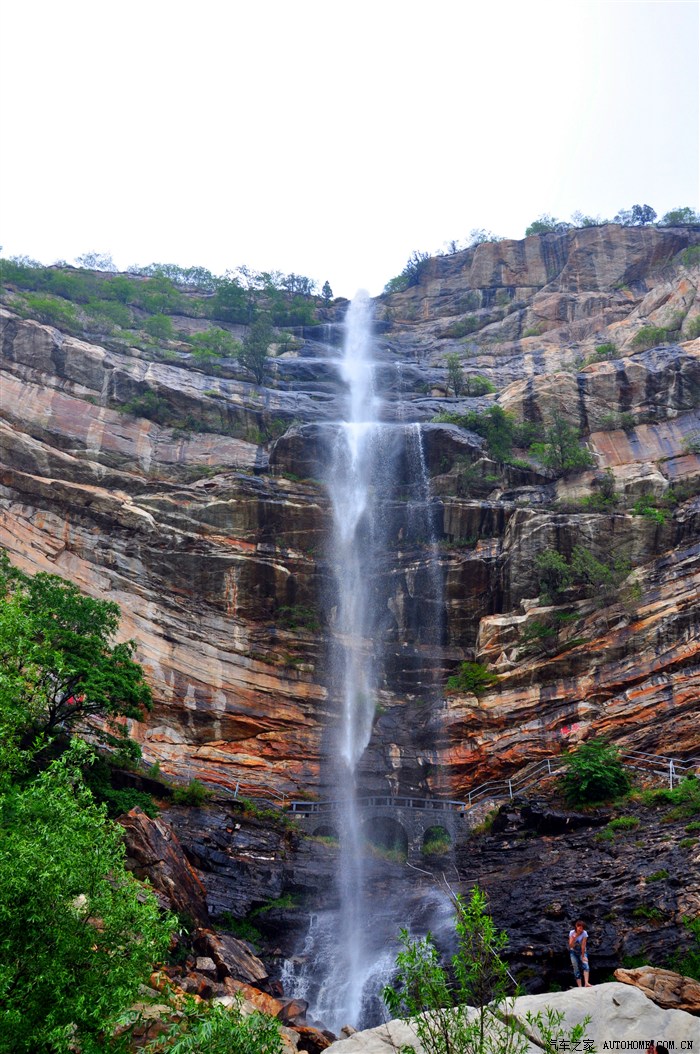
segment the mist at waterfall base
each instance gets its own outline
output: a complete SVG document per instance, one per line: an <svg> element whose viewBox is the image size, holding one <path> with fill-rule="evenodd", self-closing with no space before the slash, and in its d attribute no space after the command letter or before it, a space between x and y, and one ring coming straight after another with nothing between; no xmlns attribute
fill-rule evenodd
<svg viewBox="0 0 700 1054"><path fill-rule="evenodd" d="M286 995L307 1000L311 1019L337 1032L345 1023L361 1029L380 1023L387 1016L380 993L393 974L400 928L419 933L432 932L447 945L453 929L450 898L409 868L368 851L358 797L363 793L361 770L363 757L370 743L381 690L385 685L386 646L397 633L396 593L390 590L389 549L396 532L397 480L403 492L401 535L418 540L429 552L427 582L429 616L420 619L424 645L439 642L441 633L442 589L429 502L429 484L419 424L410 423L404 405L394 408L393 421L382 420L386 410L376 385L377 370L370 301L367 294L358 294L349 307L344 327L343 353L337 368L347 392L345 419L329 430L329 449L325 479L334 520L327 559L333 572L333 592L326 605L330 631L329 696L338 713L337 728L329 739L327 767L332 773L333 798L341 803L334 819L339 835L335 896L339 907L314 912L300 953L285 964L281 979ZM384 793L395 789L387 782Z"/></svg>

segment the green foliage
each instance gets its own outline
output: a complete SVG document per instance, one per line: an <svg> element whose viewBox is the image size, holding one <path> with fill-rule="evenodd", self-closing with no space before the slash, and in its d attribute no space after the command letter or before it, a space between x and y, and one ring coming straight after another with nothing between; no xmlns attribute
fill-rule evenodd
<svg viewBox="0 0 700 1054"><path fill-rule="evenodd" d="M477 374L466 374L464 378L464 393L469 396L479 396L496 393L496 386L487 378Z"/></svg>
<svg viewBox="0 0 700 1054"><path fill-rule="evenodd" d="M527 623L520 634L520 644L524 653L545 651L558 640L558 630L548 622L536 619Z"/></svg>
<svg viewBox="0 0 700 1054"><path fill-rule="evenodd" d="M169 924L160 920L156 900L125 869L121 830L106 823L104 809L96 805L81 779L80 767L86 763L87 747L79 744L28 784L7 786L0 798L0 1050L17 1054L50 1051L65 1054L78 1048L86 1054L108 1050L111 1022L136 999L140 984L146 981L154 963L165 955L169 941Z"/></svg>
<svg viewBox="0 0 700 1054"><path fill-rule="evenodd" d="M128 306L115 300L91 298L85 309L87 314L93 318L98 324L107 322L125 329L132 324L132 316Z"/></svg>
<svg viewBox="0 0 700 1054"><path fill-rule="evenodd" d="M695 941L689 950L676 952L669 964L670 968L684 976L700 981L700 915L693 918L683 916L683 922Z"/></svg>
<svg viewBox="0 0 700 1054"><path fill-rule="evenodd" d="M116 818L137 806L150 817L156 817L160 811L151 794L129 787L117 788L112 785L112 766L109 760L104 758L96 758L83 768L83 781L97 803L106 805L109 818Z"/></svg>
<svg viewBox="0 0 700 1054"><path fill-rule="evenodd" d="M567 769L562 781L565 798L570 805L576 806L592 804L613 800L627 793L630 786L630 780L620 759L618 750L604 739L600 738L588 741L577 747L575 751L562 759Z"/></svg>
<svg viewBox="0 0 700 1054"><path fill-rule="evenodd" d="M642 904L635 907L631 913L633 918L645 919L654 922L662 922L665 916L661 910L653 906Z"/></svg>
<svg viewBox="0 0 700 1054"><path fill-rule="evenodd" d="M268 349L274 338L274 331L268 315L260 315L252 324L236 356L245 369L252 373L258 385L262 385L268 372L269 364Z"/></svg>
<svg viewBox="0 0 700 1054"><path fill-rule="evenodd" d="M665 328L657 326L648 325L641 327L632 340L632 346L639 349L644 350L660 345L669 343L669 331Z"/></svg>
<svg viewBox="0 0 700 1054"><path fill-rule="evenodd" d="M22 314L36 319L41 322L69 332L78 332L80 328L80 323L72 305L65 301L51 296L29 293L24 297L24 305L21 309Z"/></svg>
<svg viewBox="0 0 700 1054"><path fill-rule="evenodd" d="M548 468L560 475L582 470L589 467L595 463L592 454L581 441L580 432L560 415L555 415L552 426L546 430L544 441L533 443L529 452Z"/></svg>
<svg viewBox="0 0 700 1054"><path fill-rule="evenodd" d="M439 826L431 826L425 833L421 849L421 853L426 856L444 856L449 854L452 848L452 843L448 833L445 829Z"/></svg>
<svg viewBox="0 0 700 1054"><path fill-rule="evenodd" d="M526 228L525 237L547 233L560 233L572 229L572 224L558 219L548 214L543 214Z"/></svg>
<svg viewBox="0 0 700 1054"><path fill-rule="evenodd" d="M663 215L658 224L660 226L672 226L695 225L700 224L700 213L696 212L693 208L686 206L673 209Z"/></svg>
<svg viewBox="0 0 700 1054"><path fill-rule="evenodd" d="M136 284L137 303L150 314L156 315L177 313L184 307L184 299L174 283L164 275L158 274L152 278Z"/></svg>
<svg viewBox="0 0 700 1054"><path fill-rule="evenodd" d="M466 661L461 664L458 672L447 679L446 687L449 691L465 693L481 694L498 683L499 678L482 663Z"/></svg>
<svg viewBox="0 0 700 1054"><path fill-rule="evenodd" d="M696 837L689 837L680 840L678 844L679 848L684 849L688 848L692 848L699 843L699 839Z"/></svg>
<svg viewBox="0 0 700 1054"><path fill-rule="evenodd" d="M635 226L648 225L656 220L657 215L654 209L650 206L646 204L642 205L636 204L629 209L621 209L614 217L613 222L626 226Z"/></svg>
<svg viewBox="0 0 700 1054"><path fill-rule="evenodd" d="M523 1054L529 1046L525 1031L549 1054L565 1049L577 1049L584 1035L589 1018L566 1034L562 1028L563 1014L548 1008L543 1013L526 1015L527 1028L523 1028L511 1013L510 981L506 964L501 957L508 943L507 934L496 929L488 912L485 894L475 886L467 903L459 897L455 897L457 949L448 966L443 965L431 933L420 939L412 939L406 929L400 932L401 950L397 957L397 973L393 985L384 988L383 997L392 1017L400 1017L410 1022L425 1054ZM414 1047L402 1047L402 1054L408 1054Z"/></svg>
<svg viewBox="0 0 700 1054"><path fill-rule="evenodd" d="M237 918L229 912L224 912L215 920L217 929L221 929L232 934L239 939L244 940L255 946L259 946L263 941L263 936L259 929L252 924L247 918Z"/></svg>
<svg viewBox="0 0 700 1054"><path fill-rule="evenodd" d="M661 869L645 877L645 882L650 883L664 880L670 877L669 871L665 869Z"/></svg>
<svg viewBox="0 0 700 1054"><path fill-rule="evenodd" d="M611 831L627 831L636 829L640 824L639 818L631 816L621 816L610 821L607 826Z"/></svg>
<svg viewBox="0 0 700 1054"><path fill-rule="evenodd" d="M193 335L190 342L193 350L193 357L196 362L203 365L211 363L221 358L227 358L239 355L242 347L239 341L235 340L228 331L217 327L211 327L205 331Z"/></svg>
<svg viewBox="0 0 700 1054"><path fill-rule="evenodd" d="M157 340L171 340L174 336L174 329L172 321L167 315L158 313L151 316L144 322L143 328L148 335Z"/></svg>
<svg viewBox="0 0 700 1054"><path fill-rule="evenodd" d="M4 552L0 560L0 595L3 601L0 611L0 695L7 715L11 710L24 740L37 735L46 738L88 726L93 734L110 743L124 741L126 735L119 717L143 718L144 709L151 709L152 698L141 667L134 659L135 641L113 644L121 618L117 604L94 599L81 593L75 586L52 574L40 573L30 577L12 567Z"/></svg>
<svg viewBox="0 0 700 1054"><path fill-rule="evenodd" d="M303 605L295 605L291 606L285 606L278 609L277 618L278 623L286 629L293 630L302 630L306 632L317 632L321 627L318 615L313 609Z"/></svg>
<svg viewBox="0 0 700 1054"><path fill-rule="evenodd" d="M330 302L333 298L333 293L332 289L328 280L326 280L323 285L321 292L322 297L326 303Z"/></svg>
<svg viewBox="0 0 700 1054"><path fill-rule="evenodd" d="M178 787L174 790L172 800L175 805L181 805L199 807L208 801L211 797L211 792L207 790L201 782L193 778L186 787Z"/></svg>
<svg viewBox="0 0 700 1054"><path fill-rule="evenodd" d="M572 553L571 563L572 579L575 584L584 586L588 595L603 598L611 596L621 583L629 574L631 569L628 561L620 557L615 557L610 564L597 559L589 550L582 546L575 546Z"/></svg>
<svg viewBox="0 0 700 1054"><path fill-rule="evenodd" d="M419 252L414 250L400 274L389 281L385 286L383 292L387 294L399 292L419 284L427 268L430 258L429 253Z"/></svg>
<svg viewBox="0 0 700 1054"><path fill-rule="evenodd" d="M687 323L683 334L683 340L694 340L700 337L700 315L697 315Z"/></svg>
<svg viewBox="0 0 700 1054"><path fill-rule="evenodd" d="M690 267L700 263L700 245L693 245L682 251L680 255L680 259L684 266Z"/></svg>
<svg viewBox="0 0 700 1054"><path fill-rule="evenodd" d="M540 597L543 603L555 604L561 601L563 595L572 584L573 578L571 568L565 557L556 550L547 549L536 556L536 565L538 570Z"/></svg>
<svg viewBox="0 0 700 1054"><path fill-rule="evenodd" d="M665 818L671 821L689 819L700 814L700 780L689 776L671 789L647 790L642 793L642 803L648 806L670 805L673 806Z"/></svg>
<svg viewBox="0 0 700 1054"><path fill-rule="evenodd" d="M608 342L596 346L594 352L583 361L582 366L586 366L590 364L608 360L616 358L618 354L617 346L613 342Z"/></svg>
<svg viewBox="0 0 700 1054"><path fill-rule="evenodd" d="M172 1026L141 1050L146 1054L283 1054L283 1046L279 1023L274 1019L258 1011L244 1016L239 1002L229 1008L221 1004L211 1004L186 997Z"/></svg>
<svg viewBox="0 0 700 1054"><path fill-rule="evenodd" d="M173 413L167 399L159 395L151 389L147 390L133 397L122 404L119 408L122 412L138 417L143 417L164 425L174 423Z"/></svg>
<svg viewBox="0 0 700 1054"><path fill-rule="evenodd" d="M452 338L459 338L464 337L478 330L484 323L476 316L471 315L450 324L445 331L445 335Z"/></svg>
<svg viewBox="0 0 700 1054"><path fill-rule="evenodd" d="M655 498L650 495L644 495L635 501L632 510L633 514L653 519L658 524L663 525L666 521L669 515L667 509L659 508Z"/></svg>
<svg viewBox="0 0 700 1054"><path fill-rule="evenodd" d="M446 356L445 360L447 369L447 377L449 386L451 387L456 397L459 397L464 389L464 375L459 354L457 353L451 353Z"/></svg>

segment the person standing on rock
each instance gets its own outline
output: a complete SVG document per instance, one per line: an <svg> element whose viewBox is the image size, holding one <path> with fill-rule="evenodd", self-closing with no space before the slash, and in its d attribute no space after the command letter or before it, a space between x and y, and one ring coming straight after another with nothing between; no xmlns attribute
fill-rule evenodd
<svg viewBox="0 0 700 1054"><path fill-rule="evenodd" d="M575 921L574 928L569 931L568 943L571 962L577 986L591 987L589 980L589 964L587 952L587 943L588 935L583 921L579 919Z"/></svg>

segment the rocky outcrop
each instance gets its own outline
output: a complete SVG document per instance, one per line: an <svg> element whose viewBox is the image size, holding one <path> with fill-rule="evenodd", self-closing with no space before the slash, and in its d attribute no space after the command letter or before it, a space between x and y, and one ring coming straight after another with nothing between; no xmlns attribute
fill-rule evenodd
<svg viewBox="0 0 700 1054"><path fill-rule="evenodd" d="M602 1051L604 1042L638 1041L647 1037L657 1037L658 1041L671 1040L675 1043L692 1042L697 1038L697 1019L681 1010L663 1010L649 1000L638 990L613 982L586 989L577 989L567 992L554 992L539 996L525 996L515 999L509 1011L525 1028L528 1054L536 1054L545 1047L541 1035L527 1020L527 1015L544 1014L549 1007L562 1015L561 1027L565 1036L574 1027L590 1017L585 1032L586 1039ZM409 1023L392 1021L376 1028L356 1033L331 1045L328 1049L336 1054L391 1054L405 1045L422 1054L424 1049ZM492 1023L494 1031L502 1027L497 1023Z"/></svg>
<svg viewBox="0 0 700 1054"><path fill-rule="evenodd" d="M209 921L205 887L183 853L180 843L172 827L159 819L150 819L140 808L136 807L121 817L119 821L124 829L124 841L126 848L126 867L138 878L148 882L167 909L200 925L206 925Z"/></svg>
<svg viewBox="0 0 700 1054"><path fill-rule="evenodd" d="M618 982L632 985L640 989L646 997L662 1008L683 1010L700 1017L700 983L692 978L682 976L672 971L647 966L634 969L626 969L620 968L615 971L615 977Z"/></svg>

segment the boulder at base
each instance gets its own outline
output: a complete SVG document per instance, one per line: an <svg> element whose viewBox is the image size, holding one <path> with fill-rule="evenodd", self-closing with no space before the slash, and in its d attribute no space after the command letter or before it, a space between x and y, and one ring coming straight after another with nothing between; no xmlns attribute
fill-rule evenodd
<svg viewBox="0 0 700 1054"><path fill-rule="evenodd" d="M567 1032L590 1015L586 1036L601 1054L607 1049L614 1050L613 1042L654 1038L660 1043L672 1039L677 1050L681 1041L698 1041L700 1037L700 1023L697 1018L681 1010L662 1009L648 999L638 988L616 982L612 982L585 989L520 997L514 1001L513 1012L524 1024L527 1013L545 1013L547 1006L564 1014L561 1027ZM348 1038L334 1043L328 1048L329 1054L394 1054L404 1044L414 1047L416 1054L425 1054L412 1028L404 1022L393 1021L376 1028L355 1033ZM527 1054L542 1054L542 1047L532 1041L526 1049ZM684 1048L691 1050L690 1042Z"/></svg>

